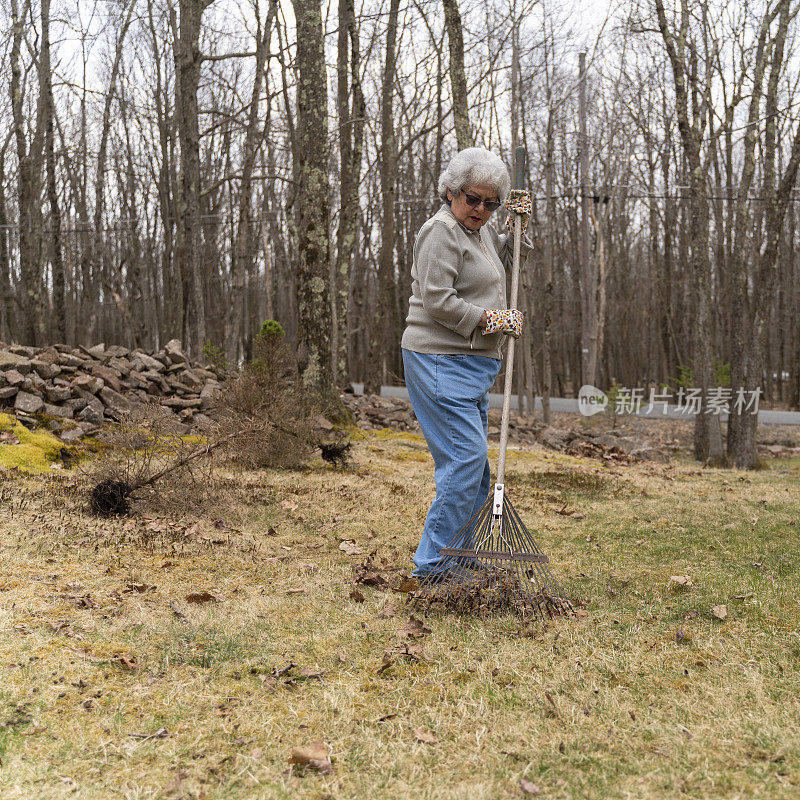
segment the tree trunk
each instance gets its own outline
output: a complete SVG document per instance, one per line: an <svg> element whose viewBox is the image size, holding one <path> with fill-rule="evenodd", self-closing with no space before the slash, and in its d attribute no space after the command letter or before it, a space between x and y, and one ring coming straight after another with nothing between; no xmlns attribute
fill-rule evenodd
<svg viewBox="0 0 800 800"><path fill-rule="evenodd" d="M694 437L694 456L698 460L714 466L725 463L719 427L719 415L715 413L712 421L708 402L714 371L710 323L710 288L711 268L708 250L709 245L710 227L706 173L701 157L702 131L697 114L690 120L689 92L686 80L696 81L696 75L688 73L686 58L689 20L688 0L681 0L680 27L676 40L668 25L663 0L655 0L659 26L673 72L678 123L684 153L689 171L691 217L689 223L690 266L693 274L696 297L694 352L695 378L699 385L701 400L695 420Z"/></svg>
<svg viewBox="0 0 800 800"><path fill-rule="evenodd" d="M227 302L225 326L225 351L231 365L238 364L244 348L244 333L243 323L245 298L244 289L247 274L252 270L256 242L254 237L251 215L252 178L259 142L259 102L267 61L273 15L277 13L275 5L271 4L263 30L257 4L255 4L257 25L256 42L255 71L243 151L237 223L234 245L230 294Z"/></svg>
<svg viewBox="0 0 800 800"><path fill-rule="evenodd" d="M752 210L749 201L749 196L756 172L756 150L763 83L769 60L767 41L769 29L768 13L762 22L754 59L753 86L749 105L748 122L744 136L742 162L733 228L732 308L738 313L732 314L730 342L731 358L731 387L733 399L728 420L727 445L728 456L737 467L746 469L754 467L758 461L754 437L749 418L751 413L735 403L736 395L760 387L760 372L755 376L753 344L753 311L751 307L749 287L750 281L750 249L746 246Z"/></svg>
<svg viewBox="0 0 800 800"><path fill-rule="evenodd" d="M350 290L350 267L356 242L358 215L358 191L360 179L366 107L360 77L360 58L359 35L356 25L353 0L339 0L339 25L337 59L337 104L340 132L340 206L337 233L337 252L333 282L335 322L333 328L332 351L334 355L334 381L343 385L349 378L347 337L348 325L347 313ZM352 92L352 107L350 98Z"/></svg>
<svg viewBox="0 0 800 800"><path fill-rule="evenodd" d="M469 120L469 108L467 94L464 60L464 48L461 18L456 0L442 0L445 14L445 23L448 35L450 59L450 68L452 103L457 145L459 151L474 145Z"/></svg>
<svg viewBox="0 0 800 800"><path fill-rule="evenodd" d="M587 82L586 53L582 52L579 56L579 96L581 216L580 233L580 269L581 279L580 286L581 308L581 380L583 384L594 385L596 378L598 351L597 324L597 277L590 249L590 207L589 162L589 141L587 129L587 109L586 86Z"/></svg>
<svg viewBox="0 0 800 800"><path fill-rule="evenodd" d="M179 0L180 17L178 38L175 44L176 76L176 110L180 145L181 191L178 213L181 229L181 239L178 252L181 273L184 277L188 302L183 331L187 352L197 357L203 347L206 328L204 278L201 220L201 186L198 104L198 91L202 58L199 49L199 38L203 13L213 0Z"/></svg>
<svg viewBox="0 0 800 800"><path fill-rule="evenodd" d="M5 150L0 152L0 339L10 341L14 339L16 327L14 309L14 299L11 286L11 264L9 248L8 220L5 190Z"/></svg>
<svg viewBox="0 0 800 800"><path fill-rule="evenodd" d="M43 100L47 194L50 211L50 257L52 270L53 304L54 315L53 324L53 333L60 342L66 342L65 299L65 279L61 240L61 213L57 194L54 143L54 123L55 109L53 99L50 50L50 0L42 0L41 7L42 40L41 49L41 75L40 90Z"/></svg>
<svg viewBox="0 0 800 800"><path fill-rule="evenodd" d="M16 0L11 0L12 29L10 94L11 98L13 131L16 145L18 164L17 173L21 294L19 298L22 312L19 334L24 343L35 346L41 345L43 338L42 273L40 253L41 245L40 203L42 98L40 93L33 139L29 149L26 137L26 123L23 92L23 73L20 61L20 52L24 34L24 21L31 3L26 1L20 14Z"/></svg>
<svg viewBox="0 0 800 800"><path fill-rule="evenodd" d="M396 41L399 0L390 0L381 100L381 125L380 188L382 204L380 252L379 256L376 312L371 323L371 334L370 351L365 380L365 393L379 394L394 315L391 312L391 285L394 267L395 233L395 212L394 207L397 166L397 147L393 116L393 104L396 61Z"/></svg>
<svg viewBox="0 0 800 800"><path fill-rule="evenodd" d="M547 226L546 231L543 273L544 281L542 304L543 315L542 328L543 339L541 387L542 395L543 421L549 426L550 422L550 401L552 390L552 357L551 353L552 341L552 317L554 305L553 277L554 255L554 243L556 227L554 150L555 146L554 121L554 111L551 97L549 97L545 151L545 182Z"/></svg>
<svg viewBox="0 0 800 800"><path fill-rule="evenodd" d="M329 206L327 81L324 56L324 37L319 0L292 0L297 24L297 52L296 59L298 71L295 164L295 173L298 181L296 198L294 206L298 249L297 290L299 316L298 347L301 354L301 374L306 387L332 402L338 399L334 385L331 363L331 311L329 275Z"/></svg>

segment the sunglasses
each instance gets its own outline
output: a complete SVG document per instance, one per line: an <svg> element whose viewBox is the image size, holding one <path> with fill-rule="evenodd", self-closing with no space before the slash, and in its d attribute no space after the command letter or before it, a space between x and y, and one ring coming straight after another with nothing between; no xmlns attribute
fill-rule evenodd
<svg viewBox="0 0 800 800"><path fill-rule="evenodd" d="M464 194L467 205L474 208L483 203L484 208L486 211L491 213L501 206L501 201L494 201L486 200L478 196L468 193L461 188L461 192Z"/></svg>

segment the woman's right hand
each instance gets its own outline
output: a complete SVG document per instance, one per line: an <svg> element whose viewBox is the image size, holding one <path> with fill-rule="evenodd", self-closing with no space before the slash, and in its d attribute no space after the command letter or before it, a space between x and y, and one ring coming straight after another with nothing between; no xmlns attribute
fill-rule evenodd
<svg viewBox="0 0 800 800"><path fill-rule="evenodd" d="M488 334L497 332L517 338L521 335L524 321L524 315L518 309L492 309L484 313L487 319L487 324L484 329L484 333Z"/></svg>

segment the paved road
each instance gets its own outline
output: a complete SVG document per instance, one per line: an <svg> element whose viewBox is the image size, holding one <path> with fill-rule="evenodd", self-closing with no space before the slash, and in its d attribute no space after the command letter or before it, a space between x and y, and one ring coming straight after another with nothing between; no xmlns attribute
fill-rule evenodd
<svg viewBox="0 0 800 800"><path fill-rule="evenodd" d="M786 425L800 425L800 412L759 410L758 419L759 424ZM660 405L649 414L640 411L636 416L655 418L687 419L693 416L682 412L674 405L667 407L667 414L663 413ZM578 413L578 400L573 398L551 398L550 403L551 411L555 413ZM392 386L381 386L381 396L408 399L408 393L406 387ZM502 408L503 394L490 394L490 408ZM535 411L542 411L541 397L535 397ZM352 384L356 394L363 394L363 384ZM516 395L511 395L511 408L515 410L518 406ZM728 416L725 412L721 416L722 421L726 421Z"/></svg>

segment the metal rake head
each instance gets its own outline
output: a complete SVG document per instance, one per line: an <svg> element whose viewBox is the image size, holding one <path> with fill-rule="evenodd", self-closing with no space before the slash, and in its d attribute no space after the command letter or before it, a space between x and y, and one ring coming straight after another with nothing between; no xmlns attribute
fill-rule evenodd
<svg viewBox="0 0 800 800"><path fill-rule="evenodd" d="M562 589L547 567L549 559L539 548L506 495L501 500L502 515L496 515L496 494L490 496L475 515L462 527L450 543L440 551L442 557L435 571L425 577L410 598L411 603L421 610L485 614L511 611L524 618L532 617L541 619L574 616L574 610Z"/></svg>

